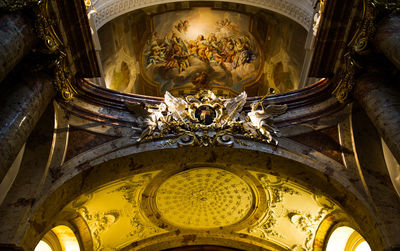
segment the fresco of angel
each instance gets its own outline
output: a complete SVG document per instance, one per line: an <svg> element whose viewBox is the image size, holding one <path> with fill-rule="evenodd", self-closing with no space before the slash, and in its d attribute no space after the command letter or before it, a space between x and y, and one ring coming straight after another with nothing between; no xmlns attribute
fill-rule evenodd
<svg viewBox="0 0 400 251"><path fill-rule="evenodd" d="M161 91L164 92L178 86L189 85L198 88L197 84L191 82L194 75L204 72L208 77L208 84L213 85L222 85L230 87L239 92L243 83L251 80L256 77L261 66L259 55L260 51L255 40L248 31L249 17L244 15L234 19L234 15L227 12L214 12L210 9L210 26L202 30L197 27L204 25L204 20L198 20L190 15L176 17L175 21L170 21L160 18L153 34L144 48L144 58L146 73L152 79L160 84ZM194 16L203 15L199 10L191 10ZM235 24L244 20L246 24Z"/></svg>

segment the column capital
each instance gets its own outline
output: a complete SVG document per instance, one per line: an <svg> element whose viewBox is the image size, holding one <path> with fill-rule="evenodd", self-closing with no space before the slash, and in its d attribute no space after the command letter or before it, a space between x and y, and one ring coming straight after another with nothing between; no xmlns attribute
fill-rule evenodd
<svg viewBox="0 0 400 251"><path fill-rule="evenodd" d="M359 26L345 48L340 64L338 72L336 76L337 86L333 93L341 103L346 101L353 90L356 78L364 72L369 72L373 68L383 67L387 68L386 59L379 57L379 52L383 52L387 58L391 61L400 69L400 42L398 42L400 35L400 21L397 26L398 15L393 18L395 25L392 21L388 28L382 28L382 21L399 13L400 7L400 0L363 0L362 18ZM381 43L382 37L387 40ZM377 59L382 62L376 63ZM385 48L380 50L380 47Z"/></svg>

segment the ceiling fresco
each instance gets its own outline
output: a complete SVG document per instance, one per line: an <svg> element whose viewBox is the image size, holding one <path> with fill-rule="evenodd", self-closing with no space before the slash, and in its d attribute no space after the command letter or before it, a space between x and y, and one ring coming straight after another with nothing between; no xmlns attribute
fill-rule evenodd
<svg viewBox="0 0 400 251"><path fill-rule="evenodd" d="M299 251L312 250L316 232L324 218L332 212L342 211L334 202L322 195L311 191L300 185L277 176L258 171L219 168L206 166L199 166L191 169L171 172L167 170L146 172L109 183L87 194L83 194L67 205L63 210L78 213L87 223L93 239L95 250L119 250L128 246L132 250L144 248L156 238L170 236L173 240L183 237L186 244L195 245L194 240L187 240L188 236L219 236L224 239L242 242L246 237L267 250L295 250ZM168 248L168 244L164 243L161 249ZM226 243L213 243L227 246Z"/></svg>
<svg viewBox="0 0 400 251"><path fill-rule="evenodd" d="M150 79L160 84L162 92L171 91L175 88L206 89L216 87L230 88L237 92L241 91L244 84L255 80L258 75L261 66L259 48L255 40L248 31L249 23L249 17L240 13L221 11L214 11L209 8L198 8L188 11L170 12L155 16L155 31L145 46L144 55L146 73Z"/></svg>
<svg viewBox="0 0 400 251"><path fill-rule="evenodd" d="M184 96L195 93L202 89L210 89L219 96L232 97L245 90L251 96L263 95L272 87L278 94L297 89L305 53L304 46L307 34L303 27L291 20L278 14L252 7L251 11L234 11L198 6L182 10L161 11L156 8L136 11L122 15L106 24L98 31L101 47L100 53L105 83L108 88L122 92L158 96L163 96L166 90L176 96Z"/></svg>

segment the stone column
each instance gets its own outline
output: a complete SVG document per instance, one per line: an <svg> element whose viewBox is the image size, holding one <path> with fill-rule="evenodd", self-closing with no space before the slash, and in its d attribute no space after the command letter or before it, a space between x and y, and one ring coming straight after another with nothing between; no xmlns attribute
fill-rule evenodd
<svg viewBox="0 0 400 251"><path fill-rule="evenodd" d="M0 182L2 180L10 167L22 146L23 146L38 120L56 93L52 84L52 80L48 75L41 73L31 73L20 73L18 77L10 75L5 80L0 91L0 103L1 101L0 113Z"/></svg>
<svg viewBox="0 0 400 251"><path fill-rule="evenodd" d="M400 17L392 15L386 18L378 25L375 38L374 39L374 43L377 48L400 70Z"/></svg>
<svg viewBox="0 0 400 251"><path fill-rule="evenodd" d="M37 36L35 34L33 26L33 21L18 13L10 13L12 14L7 14L0 17L0 82L5 79L7 75L20 61L24 56L28 54L35 45L38 40Z"/></svg>
<svg viewBox="0 0 400 251"><path fill-rule="evenodd" d="M361 105L381 136L387 144L397 161L400 162L400 89L398 83L393 79L388 79L383 73L369 73L371 74L366 74L360 77L357 82L354 89L354 97Z"/></svg>

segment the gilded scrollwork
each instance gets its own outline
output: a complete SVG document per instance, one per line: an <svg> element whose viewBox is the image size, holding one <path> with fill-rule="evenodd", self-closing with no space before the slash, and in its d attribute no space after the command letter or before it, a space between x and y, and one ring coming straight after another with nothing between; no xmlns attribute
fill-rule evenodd
<svg viewBox="0 0 400 251"><path fill-rule="evenodd" d="M109 232L122 226L127 227L128 231L123 234L120 234L122 239L136 240L145 238L161 232L162 230L153 224L141 213L140 202L142 193L146 186L154 177L155 173L143 173L130 178L127 178L115 184L103 188L100 192L84 194L80 196L72 202L68 208L78 213L86 222L91 232L94 244L94 250L108 250L111 248L105 239L110 238ZM111 200L114 202L108 203L98 203L99 197L106 201ZM115 208L114 205L119 205L119 208Z"/></svg>
<svg viewBox="0 0 400 251"><path fill-rule="evenodd" d="M266 238L269 236L284 238L280 233L274 229L277 220L276 209L279 203L281 203L285 194L290 195L299 194L294 189L286 185L284 180L278 177L275 177L275 180L271 180L269 176L264 174L258 174L257 178L268 192L270 200L269 201L269 209L263 217L256 226L247 229L248 233L253 233L257 232L261 233L261 237Z"/></svg>
<svg viewBox="0 0 400 251"><path fill-rule="evenodd" d="M367 55L371 52L370 46L370 41L374 38L376 31L376 25L382 17L392 13L397 13L400 9L400 0L363 0L363 4L362 19L356 32L348 44L347 50L342 59L342 72L339 74L338 83L333 93L340 102L345 102L353 89L355 82L355 76L360 73L363 68L359 62L361 57Z"/></svg>
<svg viewBox="0 0 400 251"><path fill-rule="evenodd" d="M137 142L159 138L172 135L178 136L177 142L179 146L197 145L202 146L220 145L231 146L236 142L234 137L238 135L265 142L277 145L277 140L275 136L279 137L279 131L273 124L273 118L286 112L288 106L284 105L273 105L263 106L262 100L251 105L251 112L242 111L246 102L247 94L244 92L234 98L228 99L220 99L215 94L208 90L204 90L193 96L189 96L184 99L174 97L167 91L165 95L164 102L156 106L151 106L144 104L138 104L126 103L127 108L137 119L142 128L141 135L138 137Z"/></svg>
<svg viewBox="0 0 400 251"><path fill-rule="evenodd" d="M328 205L324 205L318 212L314 217L311 213L303 213L299 211L291 211L287 212L287 216L292 224L293 224L301 231L306 233L307 235L303 245L306 250L313 250L313 242L315 231L318 227L320 223L326 215L333 211L333 204Z"/></svg>
<svg viewBox="0 0 400 251"><path fill-rule="evenodd" d="M62 41L56 31L56 27L55 20L51 18L52 16L51 12L49 8L49 1L47 0L45 1L41 1L36 11L36 22L35 26L39 37L43 40L47 50L45 53L49 54L54 56L55 75L54 86L60 94L64 101L68 102L72 99L73 95L77 93L72 84L72 75L70 72L69 67L67 62L67 58L63 42Z"/></svg>
<svg viewBox="0 0 400 251"><path fill-rule="evenodd" d="M349 94L352 90L354 86L354 75L356 71L356 68L355 63L350 53L347 53L344 57L345 62L344 66L345 70L341 73L341 76L339 81L333 93L335 95L339 102L345 102L347 99Z"/></svg>
<svg viewBox="0 0 400 251"><path fill-rule="evenodd" d="M67 62L66 51L63 43L56 31L57 25L50 8L50 0L6 0L4 1L0 1L0 10L11 11L16 11L29 8L35 14L35 29L38 37L43 41L45 48L44 50L40 50L41 53L48 55L53 59L50 65L55 71L54 86L64 101L70 101L76 92L72 84L73 79Z"/></svg>

